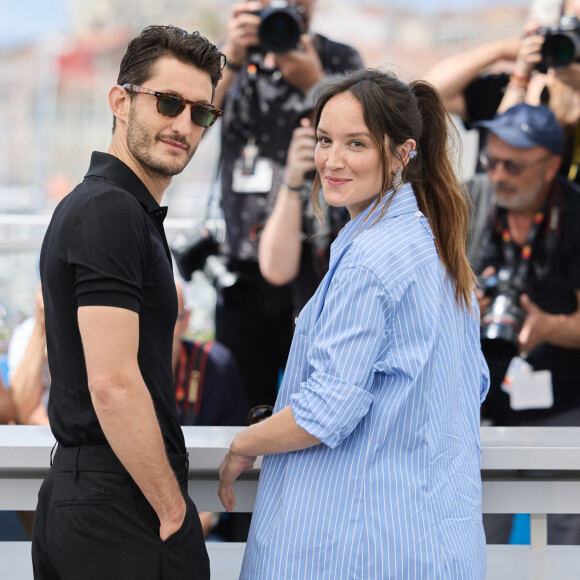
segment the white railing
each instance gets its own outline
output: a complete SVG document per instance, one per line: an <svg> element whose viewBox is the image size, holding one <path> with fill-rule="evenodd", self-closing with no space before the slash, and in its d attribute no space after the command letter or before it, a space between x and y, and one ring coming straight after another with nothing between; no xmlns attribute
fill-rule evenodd
<svg viewBox="0 0 580 580"><path fill-rule="evenodd" d="M580 578L580 546L547 546L547 513L580 513L580 428L497 428L483 427L482 432L483 511L487 513L531 513L531 544L527 546L488 546L488 580L564 580ZM30 510L35 508L38 489L48 467L48 460L54 440L48 427L0 426L0 510ZM189 491L199 509L206 511L222 511L217 494L218 466L239 427L185 427L184 431L190 458ZM208 543L212 567L212 580L230 580L237 577L245 544L225 543ZM1 575L12 580L28 580L32 578L28 542L2 542L0 546ZM253 510L259 471L259 462L257 468L245 474L236 484L237 511L248 512Z"/></svg>

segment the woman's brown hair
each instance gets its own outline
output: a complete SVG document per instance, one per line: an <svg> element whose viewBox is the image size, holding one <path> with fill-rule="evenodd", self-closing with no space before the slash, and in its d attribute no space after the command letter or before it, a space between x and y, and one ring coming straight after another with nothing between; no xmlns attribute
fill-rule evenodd
<svg viewBox="0 0 580 580"><path fill-rule="evenodd" d="M471 310L472 293L475 278L466 256L465 248L467 236L469 214L467 205L449 155L450 131L452 124L437 90L427 82L415 81L407 85L392 74L370 69L362 69L325 88L319 95L314 111L315 127L319 124L322 111L327 102L335 96L345 92L351 93L362 105L364 121L380 151L382 163L382 193L376 201L374 208L378 206L389 189L392 181L392 170L389 166L389 154L402 162L398 148L409 139L415 139L417 156L405 165L402 176L404 182L411 182L420 211L427 217L434 235L436 247L442 262L455 284L455 297L458 304ZM321 214L318 194L321 184L318 174L313 185L313 200L317 214Z"/></svg>

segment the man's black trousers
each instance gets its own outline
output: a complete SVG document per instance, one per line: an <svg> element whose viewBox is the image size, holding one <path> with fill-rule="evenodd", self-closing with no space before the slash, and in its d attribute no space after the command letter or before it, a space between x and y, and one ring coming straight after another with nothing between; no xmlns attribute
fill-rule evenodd
<svg viewBox="0 0 580 580"><path fill-rule="evenodd" d="M187 494L187 456L169 456L170 461L180 484L188 508L183 526L163 543L159 535L159 521L154 511L109 446L88 446L65 448L58 446L52 466L40 490L32 537L32 560L35 580L209 580L209 560L196 507Z"/></svg>

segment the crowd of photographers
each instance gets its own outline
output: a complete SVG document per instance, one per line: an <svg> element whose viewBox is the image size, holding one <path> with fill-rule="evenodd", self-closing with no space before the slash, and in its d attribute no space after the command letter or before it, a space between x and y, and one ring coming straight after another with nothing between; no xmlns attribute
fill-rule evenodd
<svg viewBox="0 0 580 580"><path fill-rule="evenodd" d="M481 413L484 423L496 425L580 425L580 355L580 239L576 225L580 217L579 176L580 144L577 127L580 116L580 2L566 2L560 21L549 26L527 21L519 38L509 38L477 47L439 62L426 75L444 96L449 111L460 117L466 128L480 130L480 152L476 174L466 186L472 201L472 221L468 251L472 266L479 277L478 295L482 318L482 346L492 373L492 388ZM299 36L301 60L288 67L286 48L268 47L275 55L246 50L260 39L253 35L261 23L247 4L234 10L225 47L232 77L247 74L246 84L230 86L225 102L235 103L234 118L224 131L222 202L226 225L226 243L213 249L226 257L227 271L235 272L236 284L218 291L217 327L223 336L246 367L254 365L262 372L271 364L270 376L245 373L261 403L275 399L275 367L282 367L287 352L288 320L301 308L324 273L324 259L345 218L329 210L324 234L313 237L311 202L308 195L315 137L308 118L309 99L327 75L354 68L353 54L333 71L311 50L322 45L316 36ZM550 517L549 540L555 543L580 543L580 522L576 516ZM507 516L485 521L490 543L507 542L511 519ZM302 106L276 100L283 85L300 89L294 96L307 95ZM301 2L309 16L313 2ZM273 144L267 126L278 136ZM297 112L288 124L288 111ZM297 82L302 65L304 81ZM264 311L276 307L277 314Z"/></svg>
<svg viewBox="0 0 580 580"><path fill-rule="evenodd" d="M271 1L265 9L259 2L243 2L233 6L227 28L226 37L221 49L228 58L223 77L216 91L215 104L224 110L221 126L221 149L219 173L221 208L225 222L225 238L219 241L219 252L226 264L216 275L217 303L215 317L216 338L233 352L241 372L250 406L275 403L280 375L286 363L294 327L296 291L291 283L273 285L264 279L258 263L258 249L263 227L278 197L295 198L294 205L299 211L303 205L298 196L302 183L289 183L284 180L287 155L294 130L304 116L304 96L326 76L360 68L363 64L360 55L354 48L329 39L310 30L315 0L300 0L293 4ZM208 252L208 242L201 237L201 246L193 247L194 262L199 262L197 251ZM185 263L191 263L191 249L182 253ZM182 272L187 279L191 273L182 267ZM235 276L224 279L226 271Z"/></svg>
<svg viewBox="0 0 580 580"><path fill-rule="evenodd" d="M472 210L468 255L479 282L477 293L482 317L482 347L491 370L492 386L481 415L485 424L580 426L580 189L574 183L580 181L580 25L580 2L565 2L561 20L550 27L527 22L520 37L491 42L438 62L426 77L439 89L448 107L468 128L480 130L480 153L475 175L467 184ZM221 50L226 54L227 64L214 101L222 109L219 181L225 232L204 230L172 248L180 274L188 281L195 270L204 270L217 289L216 340L231 351L241 374L248 406L273 405L288 353L296 316L326 271L330 245L349 216L344 211L329 209L322 233L312 218L311 187L315 139L309 116L318 89L338 76L363 66L357 50L309 30L316 0L298 0L290 4L274 0L262 3L247 1L233 5ZM580 543L580 518L573 516L550 517L549 542ZM507 542L511 518L486 518L487 543ZM7 402L8 418L17 416L12 400Z"/></svg>
<svg viewBox="0 0 580 580"><path fill-rule="evenodd" d="M467 185L472 203L468 256L479 279L478 297L482 319L482 348L490 369L491 389L481 411L484 423L499 426L580 426L580 237L577 225L580 218L579 174L580 138L578 123L580 116L580 53L579 2L566 2L559 24L541 27L533 21L525 24L521 38L494 42L439 62L429 74L444 96L450 111L460 116L466 127L481 130L478 171ZM555 544L580 544L580 518L576 515L550 515L548 519L548 542ZM512 516L485 514L484 521L488 543L505 543L509 539ZM508 60L509 68L502 70L493 66Z"/></svg>

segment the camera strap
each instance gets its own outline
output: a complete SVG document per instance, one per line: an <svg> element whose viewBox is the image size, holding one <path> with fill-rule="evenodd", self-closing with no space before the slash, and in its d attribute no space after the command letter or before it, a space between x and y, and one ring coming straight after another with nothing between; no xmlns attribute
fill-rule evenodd
<svg viewBox="0 0 580 580"><path fill-rule="evenodd" d="M182 341L180 351L180 356L176 372L175 387L176 402L181 415L181 424L195 425L200 413L208 361L214 342Z"/></svg>
<svg viewBox="0 0 580 580"><path fill-rule="evenodd" d="M568 175L568 180L575 181L578 175L578 171L580 166L580 124L577 123L574 134L574 142L571 162Z"/></svg>
<svg viewBox="0 0 580 580"><path fill-rule="evenodd" d="M506 265L516 274L516 278L523 281L527 279L529 273L534 244L543 224L545 224L546 236L545 240L546 262L539 273L541 277L548 272L560 228L561 206L558 182L554 182L549 196L542 208L535 213L526 239L518 255L516 250L519 249L513 240L510 231L508 221L508 213L505 209L500 212L502 249Z"/></svg>
<svg viewBox="0 0 580 580"><path fill-rule="evenodd" d="M260 93L257 86L259 81L258 76L261 70L261 63L262 55L258 52L253 52L249 54L249 59L238 76L238 84L236 92L227 102L227 106L231 111L232 118L236 119L240 125L239 131L241 135L245 140L247 145L249 142L255 143L260 136L260 125L261 117L259 113L262 109L262 104L260 101Z"/></svg>

